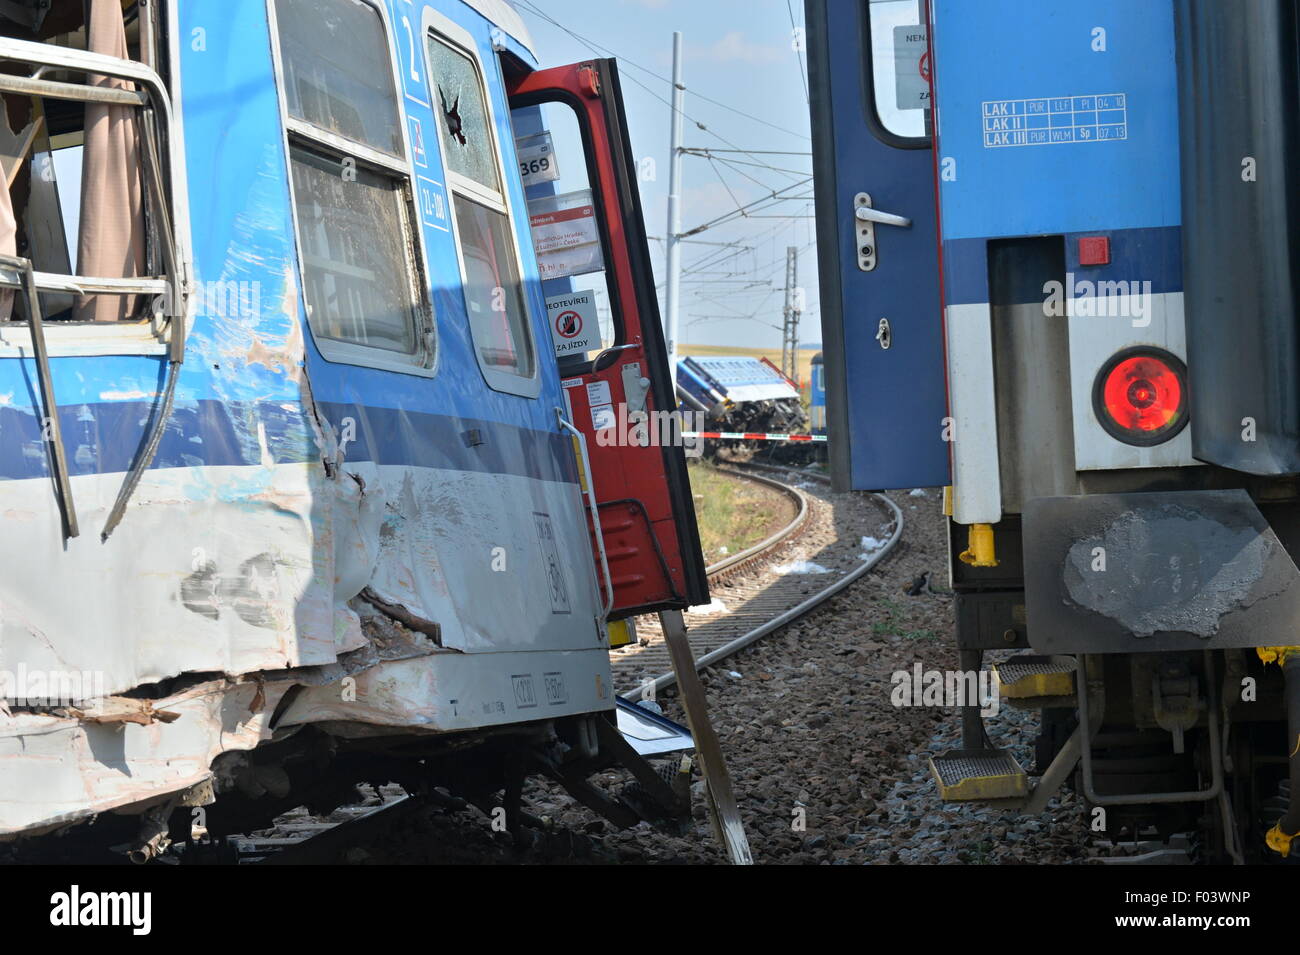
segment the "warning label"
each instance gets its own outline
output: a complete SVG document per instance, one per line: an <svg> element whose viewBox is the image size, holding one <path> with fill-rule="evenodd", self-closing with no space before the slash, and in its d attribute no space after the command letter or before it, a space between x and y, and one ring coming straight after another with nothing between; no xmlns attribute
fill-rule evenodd
<svg viewBox="0 0 1300 955"><path fill-rule="evenodd" d="M930 108L930 77L927 28L919 25L894 26L893 35L895 71L896 105L901 110Z"/></svg>
<svg viewBox="0 0 1300 955"><path fill-rule="evenodd" d="M583 353L600 347L601 339L593 290L587 290L548 297L546 301L549 322L556 357Z"/></svg>

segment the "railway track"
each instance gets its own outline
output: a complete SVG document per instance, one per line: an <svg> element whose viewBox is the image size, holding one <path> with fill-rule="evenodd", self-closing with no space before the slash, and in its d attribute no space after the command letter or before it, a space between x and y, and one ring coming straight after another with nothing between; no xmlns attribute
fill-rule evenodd
<svg viewBox="0 0 1300 955"><path fill-rule="evenodd" d="M688 635L698 670L713 665L809 612L870 571L890 553L901 536L904 522L902 511L884 495L871 496L881 508L881 527L861 528L861 537L874 539L880 545L866 552L834 545L843 541L826 539L826 529L837 534L827 480L818 474L771 465L759 465L731 471L735 476L769 486L788 494L796 505L796 516L784 527L756 545L706 568L714 601L706 608L694 608L686 613ZM624 698L634 702L653 697L676 682L662 634L654 617L637 618L637 644L611 654L616 689ZM828 486L826 491L813 494L788 481L790 476ZM787 477L787 483L757 473L758 467Z"/></svg>
<svg viewBox="0 0 1300 955"><path fill-rule="evenodd" d="M872 495L880 508L880 522L873 527L838 528L827 480L818 474L772 465L752 465L728 471L739 479L759 483L787 495L794 507L794 518L767 538L706 568L715 603L686 614L690 642L698 670L711 666L813 610L871 570L891 552L903 533L903 512L884 495ZM301 808L285 815L270 829L231 839L234 858L240 864L281 864L312 863L334 858L345 848L363 845L385 828L430 804L423 798L405 795L397 786L387 786L360 805L341 807L327 817L314 816ZM632 702L651 697L675 682L662 634L654 617L638 618L638 645L612 654L615 687ZM780 573L777 569L798 562L828 564L824 573ZM874 537L880 545L863 554L860 538ZM768 475L783 475L784 482Z"/></svg>

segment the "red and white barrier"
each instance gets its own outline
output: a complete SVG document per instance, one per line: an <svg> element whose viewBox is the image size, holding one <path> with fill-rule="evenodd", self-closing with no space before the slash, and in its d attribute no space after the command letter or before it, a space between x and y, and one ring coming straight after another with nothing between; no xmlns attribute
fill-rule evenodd
<svg viewBox="0 0 1300 955"><path fill-rule="evenodd" d="M827 435L801 434L786 434L735 432L682 432L682 438L722 439L729 440L764 441L821 442L827 441Z"/></svg>

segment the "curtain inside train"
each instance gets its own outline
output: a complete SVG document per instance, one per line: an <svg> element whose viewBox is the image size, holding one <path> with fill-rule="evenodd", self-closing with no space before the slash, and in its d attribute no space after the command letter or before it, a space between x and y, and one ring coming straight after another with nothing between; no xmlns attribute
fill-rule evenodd
<svg viewBox="0 0 1300 955"><path fill-rule="evenodd" d="M7 182L0 180L0 254L11 256L17 255L17 230L16 219L9 187ZM0 290L0 321L8 321L12 316L12 311L15 294L13 290ZM5 108L4 101L0 98L0 117L4 116Z"/></svg>
<svg viewBox="0 0 1300 955"><path fill-rule="evenodd" d="M137 111L130 107L87 104L85 108L85 145L83 155L78 270L80 275L119 278L135 277L143 274L145 246ZM89 7L88 44L89 51L125 59L129 57L120 0L91 0ZM136 296L92 295L77 299L76 319L84 321L118 321L134 313ZM94 85L133 90L133 84L109 77L92 75L87 80Z"/></svg>

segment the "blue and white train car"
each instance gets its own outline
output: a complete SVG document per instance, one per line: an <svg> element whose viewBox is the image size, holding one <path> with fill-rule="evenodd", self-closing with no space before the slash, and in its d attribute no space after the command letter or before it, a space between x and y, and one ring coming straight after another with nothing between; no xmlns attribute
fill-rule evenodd
<svg viewBox="0 0 1300 955"><path fill-rule="evenodd" d="M679 358L677 369L677 393L684 406L702 415L707 429L735 432L803 432L806 421L798 387L767 359L750 356L722 356L700 355Z"/></svg>
<svg viewBox="0 0 1300 955"><path fill-rule="evenodd" d="M205 805L211 832L238 831L338 779L418 777L480 797L514 774L542 770L576 780L610 757L602 726L614 708L606 625L634 611L678 608L707 599L681 447L592 441L629 407L666 413L673 404L613 62L597 61L541 72L520 18L501 0L183 0L137 5L104 0L47 3L23 0L0 10L1 90L16 133L0 135L13 222L0 273L14 300L0 328L0 673L9 707L0 730L0 834L33 836L111 812L145 819L136 843L147 856L183 807ZM552 144L576 186L562 237L536 204L517 128L564 109L577 135ZM610 321L560 310L544 278L599 279Z"/></svg>
<svg viewBox="0 0 1300 955"><path fill-rule="evenodd" d="M1295 295L1300 228L1293 155L1300 132L1296 3L1291 0L979 0L878 0L855 4L807 0L822 303L832 470L839 488L944 487L961 670L977 671L986 650L1033 650L997 665L1002 697L1042 712L1037 787L1008 750L992 747L976 703L963 703L963 747L931 761L941 795L950 800L1000 800L1036 813L1070 779L1109 833L1196 832L1207 857L1240 862L1288 855L1300 824L1300 653L1293 644L1300 611L1300 332Z"/></svg>

